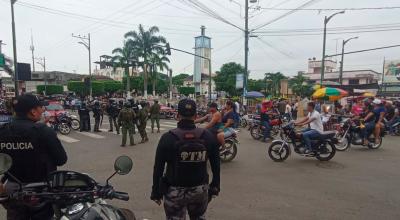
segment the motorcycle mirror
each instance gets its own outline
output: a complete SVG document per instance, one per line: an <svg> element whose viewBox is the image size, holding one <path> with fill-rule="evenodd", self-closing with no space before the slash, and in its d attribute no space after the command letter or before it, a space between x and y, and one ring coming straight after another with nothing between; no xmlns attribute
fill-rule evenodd
<svg viewBox="0 0 400 220"><path fill-rule="evenodd" d="M4 174L5 173L11 168L12 164L12 159L8 154L0 153L0 175Z"/></svg>
<svg viewBox="0 0 400 220"><path fill-rule="evenodd" d="M124 156L119 156L116 160L114 164L114 168L116 172L120 175L125 175L129 173L132 169L133 165L133 162L131 158L127 156L123 155Z"/></svg>

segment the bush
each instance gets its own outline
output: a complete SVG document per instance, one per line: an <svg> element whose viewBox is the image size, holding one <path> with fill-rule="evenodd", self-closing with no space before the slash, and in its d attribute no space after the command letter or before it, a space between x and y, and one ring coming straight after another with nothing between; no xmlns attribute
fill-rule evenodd
<svg viewBox="0 0 400 220"><path fill-rule="evenodd" d="M105 89L103 88L105 88L104 83L103 81L92 81L92 95L94 96L103 95L105 93Z"/></svg>
<svg viewBox="0 0 400 220"><path fill-rule="evenodd" d="M62 94L63 92L63 86L61 85L38 85L37 88L37 93L39 94L43 94L43 91L46 91L46 95Z"/></svg>
<svg viewBox="0 0 400 220"><path fill-rule="evenodd" d="M83 95L87 94L89 90L88 89L90 88L85 88L85 86L84 82L80 81L69 81L67 85L68 90L77 93L75 94Z"/></svg>
<svg viewBox="0 0 400 220"><path fill-rule="evenodd" d="M179 93L187 96L191 94L195 94L195 88L193 87L182 87L178 88Z"/></svg>
<svg viewBox="0 0 400 220"><path fill-rule="evenodd" d="M103 81L104 87L104 91L110 93L112 93L122 90L123 86L121 82L117 81L107 80L109 81Z"/></svg>

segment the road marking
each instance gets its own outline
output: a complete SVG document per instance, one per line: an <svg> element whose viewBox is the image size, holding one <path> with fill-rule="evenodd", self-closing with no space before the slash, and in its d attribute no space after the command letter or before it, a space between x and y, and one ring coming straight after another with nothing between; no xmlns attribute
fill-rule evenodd
<svg viewBox="0 0 400 220"><path fill-rule="evenodd" d="M162 128L163 127L176 128L177 126L177 124L173 125L171 125L161 124Z"/></svg>
<svg viewBox="0 0 400 220"><path fill-rule="evenodd" d="M72 143L79 142L79 140L63 135L58 134L57 137L62 141L68 143Z"/></svg>
<svg viewBox="0 0 400 220"><path fill-rule="evenodd" d="M101 128L99 130L103 132L111 133L111 132L108 131L110 130ZM116 134L118 133L114 130L112 133Z"/></svg>
<svg viewBox="0 0 400 220"><path fill-rule="evenodd" d="M167 124L175 125L176 127L177 123L177 120L176 122L164 121L163 120L162 124L166 123Z"/></svg>
<svg viewBox="0 0 400 220"><path fill-rule="evenodd" d="M93 133L85 132L76 132L79 134L93 138L98 139L102 139L106 137L99 135Z"/></svg>
<svg viewBox="0 0 400 220"><path fill-rule="evenodd" d="M162 131L167 129L161 127L160 130L162 130ZM145 128L150 129L151 129L151 126L148 126ZM154 129L156 130L158 128L155 127Z"/></svg>

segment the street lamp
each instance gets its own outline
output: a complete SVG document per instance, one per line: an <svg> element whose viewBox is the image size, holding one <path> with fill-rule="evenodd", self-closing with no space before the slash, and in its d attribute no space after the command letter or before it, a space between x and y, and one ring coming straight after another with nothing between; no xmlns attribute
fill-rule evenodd
<svg viewBox="0 0 400 220"><path fill-rule="evenodd" d="M14 18L14 4L15 4L17 0L11 0L11 6L12 24L12 30L13 46L13 50L14 68L14 81L15 91L15 95L16 99L19 95L18 84L18 71L17 58L16 39L15 21Z"/></svg>
<svg viewBox="0 0 400 220"><path fill-rule="evenodd" d="M73 34L72 33L72 37L80 39L81 41L77 43L81 44L88 50L89 56L89 90L90 97L92 97L92 81L91 64L91 41L90 34L89 32L87 37L78 35L79 36L77 36Z"/></svg>
<svg viewBox="0 0 400 220"><path fill-rule="evenodd" d="M330 19L336 15L340 14L344 14L346 12L344 11L339 11L341 12L337 12L328 17L325 16L324 22L324 26L323 43L323 52L322 56L321 71L321 86L324 79L325 65L325 56L326 38L326 28L327 24L330 20Z"/></svg>
<svg viewBox="0 0 400 220"><path fill-rule="evenodd" d="M351 40L354 39L358 39L358 35L357 37L353 37L346 40L343 40L342 49L341 61L340 70L339 81L340 85L344 84L342 83L343 79L343 68L344 52L344 48L346 44L347 43Z"/></svg>

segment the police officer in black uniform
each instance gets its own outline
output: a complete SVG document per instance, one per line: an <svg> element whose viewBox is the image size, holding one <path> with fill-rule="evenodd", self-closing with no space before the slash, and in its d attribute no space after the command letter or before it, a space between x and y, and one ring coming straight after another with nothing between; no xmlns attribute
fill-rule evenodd
<svg viewBox="0 0 400 220"><path fill-rule="evenodd" d="M178 128L171 130L163 135L160 140L156 151L151 199L160 205L162 200L164 201L164 207L167 219L185 219L187 211L191 220L196 220L205 219L205 215L208 203L212 197L218 195L220 187L220 164L218 144L215 135L204 129L195 127L194 120L196 117L196 104L193 100L185 99L179 102L178 109L178 113L180 120L178 123ZM207 164L208 159L210 162L213 178L210 184L208 179ZM164 173L165 162L167 166L166 172Z"/></svg>
<svg viewBox="0 0 400 220"><path fill-rule="evenodd" d="M84 131L90 132L91 128L90 127L90 111L85 102L82 102L81 106L78 111L78 112L80 119L80 124L81 122L80 130L81 132Z"/></svg>
<svg viewBox="0 0 400 220"><path fill-rule="evenodd" d="M9 171L15 178L24 183L44 182L50 172L56 171L57 167L65 164L67 160L67 155L54 130L41 123L37 123L41 118L43 111L44 113L43 103L35 96L27 94L19 97L14 104L14 108L16 115L15 120L0 127L0 153L5 153L12 157L13 163ZM37 210L33 210L20 204L9 202L3 205L7 210L7 220L23 220L27 219L34 220L47 220L52 218L53 212L51 205L49 204ZM8 193L18 189L18 185L13 177L6 174L2 180Z"/></svg>
<svg viewBox="0 0 400 220"><path fill-rule="evenodd" d="M93 112L93 116L95 120L94 128L94 132L102 132L99 130L100 124L100 122L102 111L100 104L100 102L96 100L94 103L92 110Z"/></svg>

